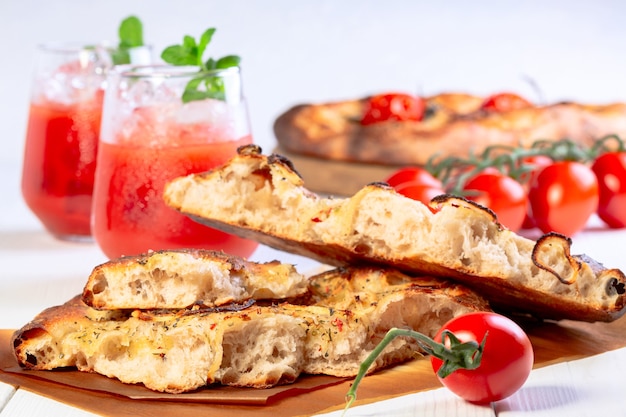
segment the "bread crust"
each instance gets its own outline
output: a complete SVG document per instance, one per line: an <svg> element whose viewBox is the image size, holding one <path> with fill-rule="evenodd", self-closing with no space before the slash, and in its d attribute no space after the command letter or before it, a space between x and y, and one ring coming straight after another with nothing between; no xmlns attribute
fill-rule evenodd
<svg viewBox="0 0 626 417"><path fill-rule="evenodd" d="M493 212L470 201L449 196L442 197L431 202L439 209L434 215L423 203L402 196L384 183L370 184L349 198L325 198L309 191L289 161L278 155L264 156L258 146L250 145L239 150L239 155L222 167L211 172L191 175L173 180L166 187L164 197L167 204L201 223L286 251L316 259L326 264L338 266L368 264L386 265L413 274L423 274L450 277L471 287L487 298L494 308L533 315L542 318L593 321L612 321L624 314L626 278L621 270L605 268L585 257L577 257L570 254L571 241L564 236L550 235L535 242L518 235L499 224ZM209 198L218 191L231 197L219 201Z"/></svg>
<svg viewBox="0 0 626 417"><path fill-rule="evenodd" d="M308 285L310 291L306 302L276 302L225 306L211 309L197 307L173 310L96 310L84 304L78 296L63 305L47 309L13 335L12 342L18 363L27 369L44 370L71 367L87 372L96 372L127 383L142 383L149 389L174 393L186 392L212 384L259 388L294 382L300 373L355 376L362 362L391 327L410 328L432 337L443 324L456 315L477 311L487 311L491 309L484 299L461 285L434 277L414 279L389 268L345 268L328 271L310 278ZM402 338L393 342L377 360L371 371L413 358L419 347L411 338Z"/></svg>
<svg viewBox="0 0 626 417"><path fill-rule="evenodd" d="M571 102L565 102L498 113L479 110L484 98L467 94L446 93L426 98L428 113L423 121L389 121L364 126L359 123L365 109L367 98L314 104L302 104L294 106L278 116L274 124L274 133L281 148L293 153L318 157L325 159L386 165L424 165L432 158L452 156L466 157L471 153L478 154L491 145L497 145L529 147L537 140L557 140L568 138L587 147L597 139L612 134L626 136L626 104L587 105Z"/></svg>
<svg viewBox="0 0 626 417"><path fill-rule="evenodd" d="M95 267L89 277L83 292L83 302L92 307L102 309L178 309L197 305L210 307L251 299L279 299L299 296L307 291L306 277L298 272L294 266L274 261L263 263L250 262L238 257L215 251L191 249L157 251L135 256L130 256L112 260Z"/></svg>

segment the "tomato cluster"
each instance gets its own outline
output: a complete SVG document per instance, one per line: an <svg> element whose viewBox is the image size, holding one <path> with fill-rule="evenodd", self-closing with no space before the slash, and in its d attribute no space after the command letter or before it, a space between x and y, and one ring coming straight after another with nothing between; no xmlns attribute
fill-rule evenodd
<svg viewBox="0 0 626 417"><path fill-rule="evenodd" d="M594 213L611 228L626 228L626 148L621 139L615 136L600 139L592 149L585 149L567 140L552 142L541 141L529 149L490 147L483 155L463 160L456 158L448 158L424 167L403 167L385 180L400 193L427 204L434 195L445 194L460 195L488 207L496 213L501 224L513 231L536 227L545 233L556 232L570 237L583 229Z"/></svg>
<svg viewBox="0 0 626 417"><path fill-rule="evenodd" d="M401 93L389 93L385 94L381 94L370 97L367 101L365 111L360 123L364 125L368 125L385 121L421 121L424 115L426 106L425 101L420 97L410 95Z"/></svg>

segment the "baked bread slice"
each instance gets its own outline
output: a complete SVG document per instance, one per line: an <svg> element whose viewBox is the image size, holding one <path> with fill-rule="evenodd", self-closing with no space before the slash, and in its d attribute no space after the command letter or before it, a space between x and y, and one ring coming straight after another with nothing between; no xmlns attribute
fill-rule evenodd
<svg viewBox="0 0 626 417"><path fill-rule="evenodd" d="M570 255L570 239L560 235L549 234L536 241L525 238L503 227L490 210L460 198L445 196L431 202L438 209L436 213L420 202L404 197L385 184L379 183L370 184L349 198L326 198L308 191L289 160L277 155L264 156L258 146L250 145L239 149L239 154L226 164L214 171L177 178L165 186L164 198L167 204L201 223L286 251L309 257L330 265L341 266L368 263L387 265L414 274L424 274L450 277L471 287L486 297L495 309L531 314L543 318L591 321L611 321L623 315L626 296L626 278L621 270L605 268L587 257ZM211 198L217 193L225 197L220 199Z"/></svg>
<svg viewBox="0 0 626 417"><path fill-rule="evenodd" d="M174 393L190 391L214 382L255 387L263 387L294 381L300 373L304 329L299 320L286 314L273 314L264 309L258 309L228 312L207 311L202 309L193 310L145 312L138 310L126 313L119 311L99 311L86 306L78 296L65 304L47 309L13 336L14 351L19 364L27 369L46 370L69 367L75 367L81 371L98 373L128 383L141 383L151 390Z"/></svg>
<svg viewBox="0 0 626 417"><path fill-rule="evenodd" d="M391 269L333 269L311 279L307 303L248 304L209 309L196 306L188 309L147 311L141 310L96 310L83 303L79 296L62 305L45 310L31 322L13 334L12 342L18 363L27 369L48 370L73 366L82 371L99 373L126 383L141 383L152 390L176 393L194 390L212 383L235 386L263 388L292 382L302 373L354 376L362 362L391 327L411 328L432 336L449 319L459 314L490 309L484 299L460 285L436 278L411 278ZM371 370L412 359L418 347L413 339L401 338L393 341Z"/></svg>
<svg viewBox="0 0 626 417"><path fill-rule="evenodd" d="M414 329L430 337L434 336L444 323L458 315L474 311L491 311L490 307L486 300L466 287L441 278L431 277L412 277L390 268L356 267L334 269L311 277L308 285L311 295L310 306L295 307L297 315L305 320L308 328L303 372L347 377L356 375L358 367L392 327ZM376 364L370 371L408 360L422 350L414 339L400 338L378 358ZM318 331L311 334L311 328Z"/></svg>
<svg viewBox="0 0 626 417"><path fill-rule="evenodd" d="M445 93L426 98L426 117L421 121L390 121L363 126L360 121L365 111L368 98L322 103L296 105L278 116L274 124L274 133L280 147L290 153L313 156L325 159L396 166L401 165L424 165L434 156L448 156L467 157L470 152L479 154L487 147L495 144L528 147L537 140L558 140L567 138L586 146L590 145L597 139L611 134L626 135L626 103L615 103L603 105L587 105L571 102L565 102L498 113L479 110L485 98L467 94Z"/></svg>
<svg viewBox="0 0 626 417"><path fill-rule="evenodd" d="M250 262L237 257L214 251L189 249L151 252L138 256L130 256L112 260L94 268L83 291L83 301L93 307L103 309L176 309L189 307L195 304L210 307L252 299L279 299L298 296L307 291L306 277L298 272L294 266L276 261L265 263Z"/></svg>

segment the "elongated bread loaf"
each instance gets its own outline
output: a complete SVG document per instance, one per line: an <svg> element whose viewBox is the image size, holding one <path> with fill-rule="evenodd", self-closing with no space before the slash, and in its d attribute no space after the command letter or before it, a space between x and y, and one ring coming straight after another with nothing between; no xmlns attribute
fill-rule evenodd
<svg viewBox="0 0 626 417"><path fill-rule="evenodd" d="M166 186L164 197L167 204L201 223L260 242L278 249L310 257L330 265L382 264L415 274L431 274L452 278L475 289L488 299L494 308L531 314L543 318L591 321L611 321L623 315L626 296L626 278L621 270L606 268L585 256L570 255L571 239L551 233L535 241L527 239L503 227L491 211L461 198L443 196L430 203L438 209L434 214L424 204L402 196L385 184L375 183L368 185L349 198L327 198L308 191L290 161L278 155L264 156L258 146L250 145L239 149L239 154L223 166L210 172L191 175L173 180Z"/></svg>
<svg viewBox="0 0 626 417"><path fill-rule="evenodd" d="M485 300L463 286L437 278L412 278L392 269L352 268L332 270L310 279L308 297L298 297L307 302L256 305L252 302L215 308L193 308L174 310L96 310L83 303L79 296L60 306L49 308L13 335L12 343L19 364L27 369L48 370L63 367L76 367L82 371L99 373L127 383L141 383L151 390L179 393L193 390L212 383L235 386L262 388L292 382L302 373L354 376L362 362L391 327L410 328L432 336L446 321L460 314L490 309ZM371 370L405 361L414 357L418 347L412 338L398 338L387 348Z"/></svg>
<svg viewBox="0 0 626 417"><path fill-rule="evenodd" d="M320 103L307 103L294 106L278 116L273 127L276 139L282 148L297 155L307 155L323 159L397 166L402 165L424 165L433 158L452 156L467 158L470 153L481 154L487 147L495 144L528 147L538 140L557 140L568 138L584 146L591 146L597 139L610 134L626 135L626 103L615 103L600 105L592 105L570 102L564 102L500 112L486 112L480 108L486 97L481 97L459 93L445 93L426 98L427 113L421 121L390 121L365 125L359 123L366 110L368 98Z"/></svg>
<svg viewBox="0 0 626 417"><path fill-rule="evenodd" d="M172 309L185 308L196 304L210 307L251 299L279 299L298 296L307 291L306 277L298 272L293 265L284 264L277 261L265 263L248 262L238 257L230 256L222 252L202 250L166 250L112 260L94 268L83 291L83 301L92 307L104 309Z"/></svg>

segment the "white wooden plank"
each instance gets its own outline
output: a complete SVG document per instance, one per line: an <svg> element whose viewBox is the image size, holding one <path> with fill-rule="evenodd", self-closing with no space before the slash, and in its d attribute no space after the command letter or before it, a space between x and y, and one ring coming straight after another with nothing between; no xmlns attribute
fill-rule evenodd
<svg viewBox="0 0 626 417"><path fill-rule="evenodd" d="M3 383L5 382L0 382L0 411L4 408L16 391L15 387L9 384Z"/></svg>
<svg viewBox="0 0 626 417"><path fill-rule="evenodd" d="M22 417L45 416L52 417L56 416L63 417L91 417L97 415L48 398L33 393L23 389L18 389L10 399L7 405L0 412L0 417Z"/></svg>
<svg viewBox="0 0 626 417"><path fill-rule="evenodd" d="M412 417L416 416L425 417L495 417L495 414L490 407L474 405L466 402L457 397L448 390L442 388L403 396L390 399L367 405L351 407L346 413L345 417L381 416L390 417ZM317 416L319 417L340 417L342 414L342 410L330 413Z"/></svg>
<svg viewBox="0 0 626 417"><path fill-rule="evenodd" d="M522 389L508 399L501 401L495 406L499 417L535 417L562 416L575 417L609 415L624 415L624 406L622 400L624 396L623 376L626 372L626 347L576 361L568 362L536 370L531 375Z"/></svg>

